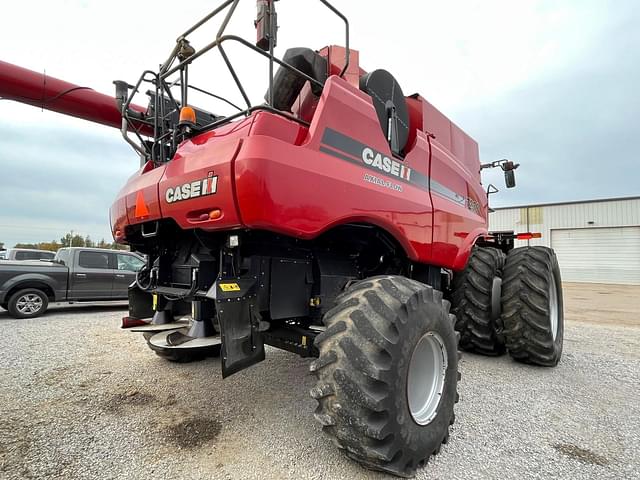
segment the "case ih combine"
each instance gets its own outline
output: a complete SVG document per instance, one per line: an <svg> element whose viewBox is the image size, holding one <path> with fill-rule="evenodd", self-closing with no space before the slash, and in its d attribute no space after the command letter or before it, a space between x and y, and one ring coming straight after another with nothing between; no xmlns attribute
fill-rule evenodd
<svg viewBox="0 0 640 480"><path fill-rule="evenodd" d="M479 180L482 167L501 166L511 187L515 164L503 161L480 165L477 143L418 94L405 97L398 82L385 70L365 71L359 64L358 53L349 47L347 19L325 0L319 0L345 22L345 46L288 49L281 60L274 55L277 26L273 0L258 0L257 43L224 32L239 0L228 0L179 37L173 51L158 71L145 71L134 87L117 81L115 99L39 74L4 63L0 64L0 96L121 128L124 137L140 155L143 164L117 195L110 212L113 238L148 256L148 263L130 289L130 313L122 325L135 332L142 332L151 350L171 361L186 361L219 355L224 378L265 359L265 344L316 359L310 364L317 381L310 394L319 402L315 414L323 429L349 457L370 468L409 477L447 442L457 400L459 348L489 355L508 353L517 360L543 366L556 366L562 351L563 325L562 292L557 260L552 250L541 247L514 248L514 232L487 232L487 193ZM220 116L190 105L189 99L195 90L221 100L221 92L212 93L189 83L189 68L207 52L218 49L245 103L234 115ZM237 43L269 59L266 103L252 104L225 50L228 43ZM222 18L215 41L198 50L189 43L189 36L214 18ZM147 92L149 107L133 105L134 95Z"/></svg>

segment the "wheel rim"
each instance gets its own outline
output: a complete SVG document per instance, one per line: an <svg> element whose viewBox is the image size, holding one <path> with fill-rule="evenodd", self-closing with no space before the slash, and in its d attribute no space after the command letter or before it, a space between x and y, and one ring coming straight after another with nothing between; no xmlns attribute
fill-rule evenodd
<svg viewBox="0 0 640 480"><path fill-rule="evenodd" d="M16 305L16 309L21 313L26 315L30 315L38 312L42 308L43 302L42 298L38 295L34 294L25 294L18 298Z"/></svg>
<svg viewBox="0 0 640 480"><path fill-rule="evenodd" d="M429 423L435 418L444 388L447 366L447 351L442 339L436 332L429 332L423 335L414 348L409 366L407 384L407 395L410 412L415 422L420 425L425 425Z"/></svg>
<svg viewBox="0 0 640 480"><path fill-rule="evenodd" d="M559 320L559 314L558 301L557 288L556 284L555 277L552 272L550 277L551 279L549 286L549 299L550 319L552 335L553 340L555 341L557 336Z"/></svg>

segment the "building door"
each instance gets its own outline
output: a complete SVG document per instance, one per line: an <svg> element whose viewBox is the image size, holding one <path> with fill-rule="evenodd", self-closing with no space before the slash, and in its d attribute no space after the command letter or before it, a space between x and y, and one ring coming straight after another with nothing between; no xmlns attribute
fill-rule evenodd
<svg viewBox="0 0 640 480"><path fill-rule="evenodd" d="M576 282L623 284L640 284L640 227L605 227L601 228L587 228L551 230L551 245L556 252L560 267L563 281Z"/></svg>

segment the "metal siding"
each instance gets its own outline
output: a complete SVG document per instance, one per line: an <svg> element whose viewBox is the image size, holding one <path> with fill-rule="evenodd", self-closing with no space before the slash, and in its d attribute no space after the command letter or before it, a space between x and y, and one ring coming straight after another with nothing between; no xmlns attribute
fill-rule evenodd
<svg viewBox="0 0 640 480"><path fill-rule="evenodd" d="M542 225L530 224L529 230L533 232L539 232L543 235L541 239L536 239L529 241L515 241L516 247L530 245L541 245L551 247L552 230L569 229L592 229L606 227L623 227L640 226L640 198L625 199L611 200L593 202L550 205L538 205L534 208L542 208ZM509 208L499 209L489 215L489 230L513 230L517 232L527 231L527 225L521 222L521 209L526 207ZM613 268L618 271L621 281L627 281L628 274L619 260L611 259ZM625 263L635 264L640 257L636 250L631 249ZM615 279L615 274L613 280L620 281Z"/></svg>
<svg viewBox="0 0 640 480"><path fill-rule="evenodd" d="M551 243L556 253L561 270L563 281L578 282L628 284L640 284L640 227L602 227L598 228L566 229L553 230Z"/></svg>

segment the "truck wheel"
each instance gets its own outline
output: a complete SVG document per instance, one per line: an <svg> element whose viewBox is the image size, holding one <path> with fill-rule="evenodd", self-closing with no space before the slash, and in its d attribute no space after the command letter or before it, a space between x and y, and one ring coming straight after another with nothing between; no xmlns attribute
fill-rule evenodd
<svg viewBox="0 0 640 480"><path fill-rule="evenodd" d="M494 248L474 247L465 269L461 272L454 274L452 285L451 308L456 317L455 329L461 333L460 347L465 350L487 355L502 355L505 351L504 341L498 333L500 329L496 324L500 316L500 305L502 276L505 256L501 251Z"/></svg>
<svg viewBox="0 0 640 480"><path fill-rule="evenodd" d="M44 313L48 306L48 296L41 290L33 288L28 288L19 291L12 295L7 305L7 308L11 316L15 318L34 318Z"/></svg>
<svg viewBox="0 0 640 480"><path fill-rule="evenodd" d="M441 444L448 442L449 427L454 421L454 405L457 401L458 363L457 341L460 336L453 329L454 316L449 313L449 302L442 299L442 293L424 284L400 276L378 276L352 284L337 300L336 306L326 313L324 319L327 329L316 337L315 343L319 350L319 358L312 363L311 371L318 379L310 394L319 402L314 416L322 425L323 430L346 455L366 467L402 476L412 476L417 469L425 465L431 455L439 452Z"/></svg>
<svg viewBox="0 0 640 480"><path fill-rule="evenodd" d="M535 246L512 249L507 256L502 294L502 318L507 349L513 358L522 362L551 367L557 365L562 355L564 318L563 313L563 299L560 272L556 256L553 250L547 247Z"/></svg>

